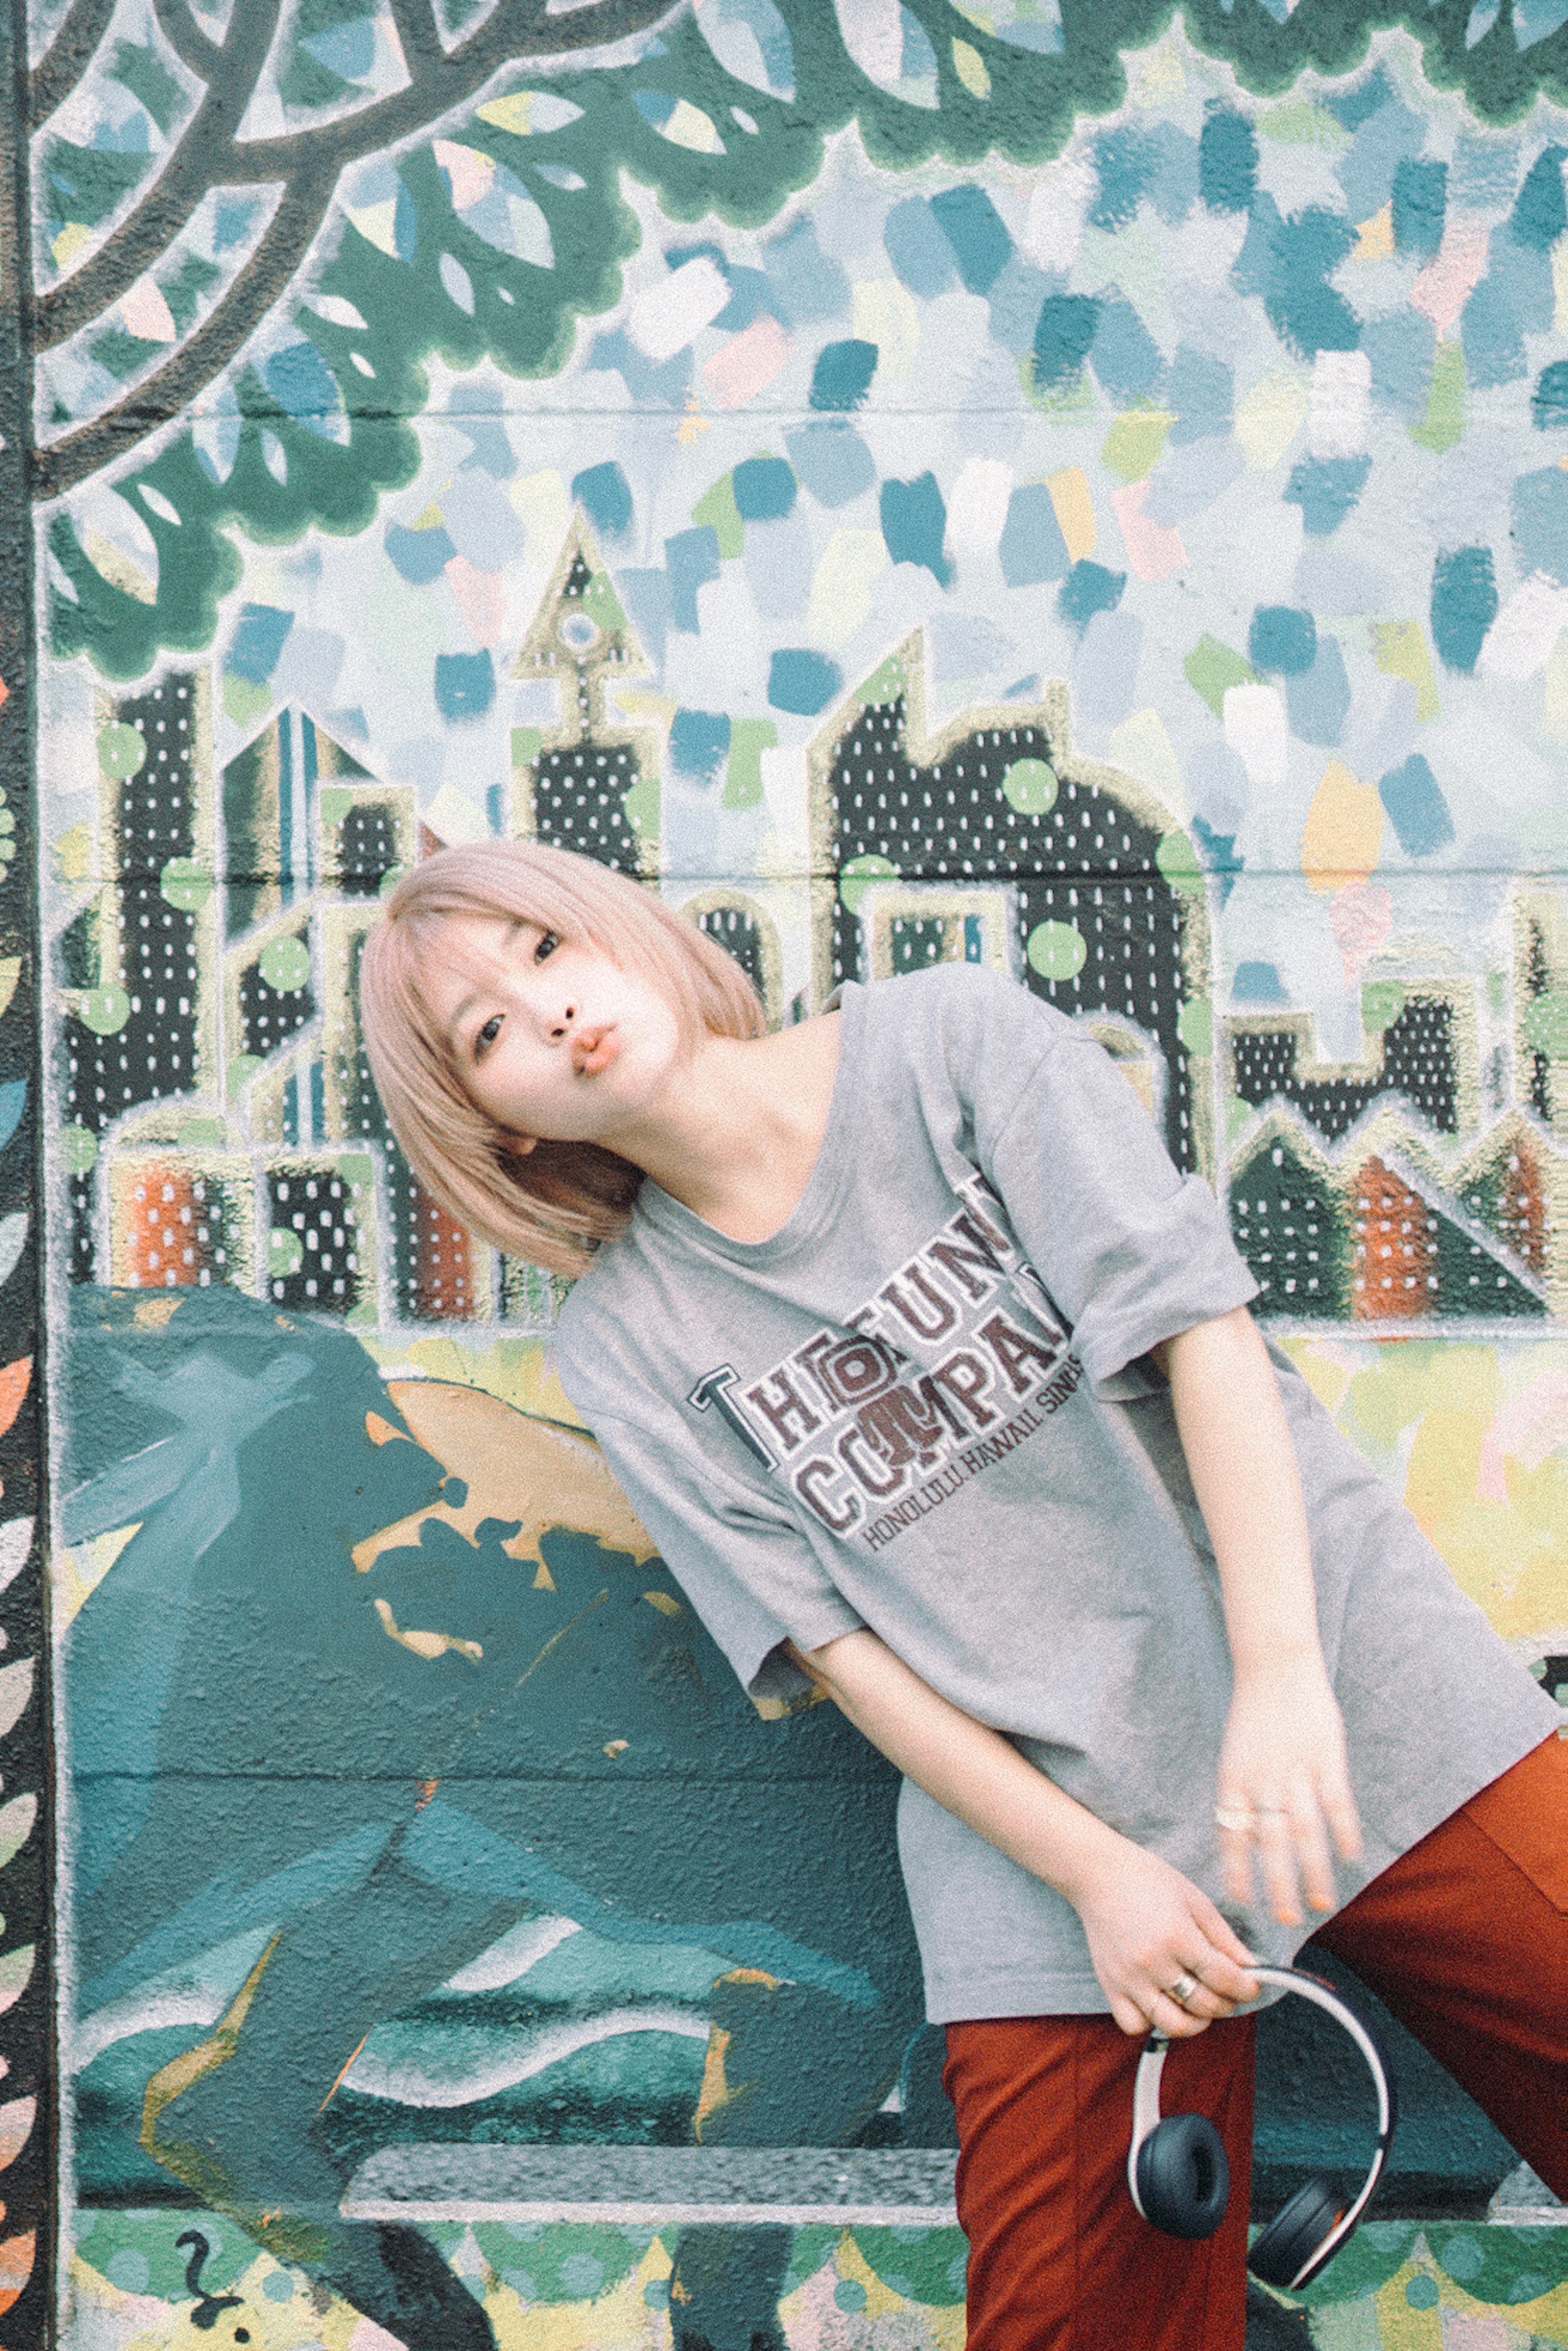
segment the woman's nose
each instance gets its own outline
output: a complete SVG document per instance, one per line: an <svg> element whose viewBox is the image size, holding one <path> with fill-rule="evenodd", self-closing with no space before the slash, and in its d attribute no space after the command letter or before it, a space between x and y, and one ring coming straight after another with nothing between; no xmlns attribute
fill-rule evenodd
<svg viewBox="0 0 1568 2351"><path fill-rule="evenodd" d="M549 1033L553 1040L562 1040L569 1032L576 1019L575 1006L570 1004L561 1007L556 1019L550 1023Z"/></svg>

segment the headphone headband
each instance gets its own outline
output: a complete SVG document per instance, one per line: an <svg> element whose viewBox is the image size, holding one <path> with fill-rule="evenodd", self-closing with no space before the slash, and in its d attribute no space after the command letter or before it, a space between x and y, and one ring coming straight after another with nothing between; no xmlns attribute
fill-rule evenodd
<svg viewBox="0 0 1568 2351"><path fill-rule="evenodd" d="M1248 1970L1262 1984L1299 1995L1333 2018L1357 2045L1375 2085L1378 2106L1376 2146L1365 2179L1354 2198L1342 2210L1333 2184L1320 2175L1294 2195L1253 2246L1249 2266L1270 2283L1293 2291L1315 2275L1348 2239L1370 2199L1385 2168L1396 2120L1396 2100L1388 2064L1371 2029L1329 1983L1303 1970L1260 1965ZM1130 2192L1140 2216L1169 2233L1188 2238L1210 2234L1223 2217L1226 2186L1224 2149L1212 2126L1193 2116L1161 2119L1160 2084L1170 2037L1156 2031L1148 2034L1135 2075L1132 2137L1127 2166ZM1187 2180L1196 2150L1204 2185L1195 2190Z"/></svg>

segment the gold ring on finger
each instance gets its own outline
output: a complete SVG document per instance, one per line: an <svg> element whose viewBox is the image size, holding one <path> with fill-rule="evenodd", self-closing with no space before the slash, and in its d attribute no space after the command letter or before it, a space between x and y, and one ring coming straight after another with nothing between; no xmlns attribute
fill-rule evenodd
<svg viewBox="0 0 1568 2351"><path fill-rule="evenodd" d="M1169 1997L1184 2007L1199 1987L1199 1980L1191 1972L1184 1971L1169 1989Z"/></svg>
<svg viewBox="0 0 1568 2351"><path fill-rule="evenodd" d="M1251 1807L1235 1803L1221 1802L1215 1807L1213 1817L1218 1826L1230 1834L1250 1834L1255 1824L1255 1816Z"/></svg>

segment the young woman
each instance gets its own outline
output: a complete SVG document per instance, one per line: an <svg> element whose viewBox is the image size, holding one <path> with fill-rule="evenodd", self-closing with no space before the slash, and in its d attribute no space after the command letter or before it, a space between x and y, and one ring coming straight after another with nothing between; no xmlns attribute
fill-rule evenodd
<svg viewBox="0 0 1568 2351"><path fill-rule="evenodd" d="M1568 2185L1568 1948L1560 1717L1246 1310L1256 1288L1205 1185L1176 1172L1130 1087L1096 1043L1001 974L959 965L842 992L842 1008L772 1035L731 960L646 892L596 864L532 844L444 851L403 878L367 945L361 984L366 1040L392 1125L423 1183L492 1245L582 1278L561 1315L559 1375L665 1558L747 1687L760 1696L825 1690L905 1773L900 1844L933 2018L947 2026L974 2351L1241 2351L1251 2105L1249 2020L1211 2027L1257 1994L1249 1961L1286 1962L1307 1931L1303 1914L1456 2072L1559 2193ZM1132 2073L1150 2026L1172 2037L1165 2105L1207 2112L1227 2139L1235 2186L1219 2234L1193 2245L1155 2236L1126 2193Z"/></svg>

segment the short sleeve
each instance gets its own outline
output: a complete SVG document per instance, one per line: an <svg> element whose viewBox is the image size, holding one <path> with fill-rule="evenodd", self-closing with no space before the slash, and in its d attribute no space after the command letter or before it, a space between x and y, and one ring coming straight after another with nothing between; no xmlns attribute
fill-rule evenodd
<svg viewBox="0 0 1568 2351"><path fill-rule="evenodd" d="M810 1685L779 1651L787 1639L809 1653L864 1623L839 1593L797 1521L694 1446L674 1414L660 1414L656 1427L584 1412L610 1467L676 1581L750 1695L758 1699L802 1695Z"/></svg>
<svg viewBox="0 0 1568 2351"><path fill-rule="evenodd" d="M982 1168L1001 1196L1019 1240L1043 1283L1073 1327L1075 1350L1098 1394L1115 1401L1146 1391L1127 1367L1165 1339L1251 1301L1259 1288L1233 1242L1215 1196L1200 1177L1178 1172L1127 1080L1097 1041L1064 1025L1039 1057L1020 1093L1014 1083L990 1107L976 1098L976 1143Z"/></svg>

